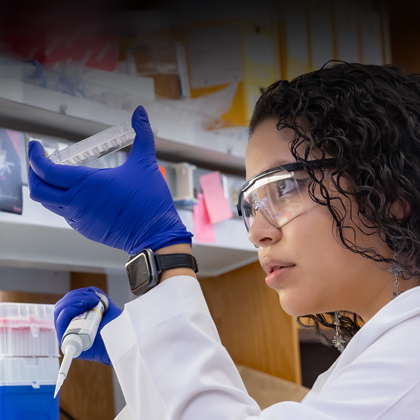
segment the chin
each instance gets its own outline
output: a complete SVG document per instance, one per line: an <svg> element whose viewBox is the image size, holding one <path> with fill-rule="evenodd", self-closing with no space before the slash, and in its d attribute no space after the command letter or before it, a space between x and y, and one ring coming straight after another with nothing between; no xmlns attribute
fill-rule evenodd
<svg viewBox="0 0 420 420"><path fill-rule="evenodd" d="M322 311L317 310L314 305L312 299L308 302L303 296L297 297L293 297L293 298L283 291L282 290L277 293L279 293L279 298L280 304L282 308L287 314L291 316L296 317L302 316L310 314L322 313Z"/></svg>

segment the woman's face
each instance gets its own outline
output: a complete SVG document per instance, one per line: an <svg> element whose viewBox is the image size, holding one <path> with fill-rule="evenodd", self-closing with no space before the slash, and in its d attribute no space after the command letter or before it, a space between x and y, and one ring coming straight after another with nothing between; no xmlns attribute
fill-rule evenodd
<svg viewBox="0 0 420 420"><path fill-rule="evenodd" d="M259 260L267 274L266 283L278 292L281 305L286 312L294 316L343 310L355 312L367 320L389 301L388 297L394 290L393 279L386 270L390 265L381 265L350 251L338 242L333 231L333 218L328 207L319 205L310 199L306 186L301 194L307 206L303 212L280 228L273 227L259 212L249 232L249 238L258 248ZM292 163L296 161L288 148L295 133L289 129L277 130L275 119L267 119L260 123L250 137L245 159L247 179L261 172L285 163ZM346 230L345 237L361 246L375 248L383 255L392 259L393 252L376 234L370 236L364 235L355 227L356 238L351 230ZM281 265L294 265L286 270L279 270L275 268ZM327 184L332 195L338 195L333 189L331 184ZM305 143L299 151L300 156L304 156ZM346 219L346 225L355 226L351 221ZM353 219L356 219L357 211L353 208ZM296 172L296 176L303 176L308 174ZM317 195L324 201L318 190ZM328 171L328 180L332 171Z"/></svg>

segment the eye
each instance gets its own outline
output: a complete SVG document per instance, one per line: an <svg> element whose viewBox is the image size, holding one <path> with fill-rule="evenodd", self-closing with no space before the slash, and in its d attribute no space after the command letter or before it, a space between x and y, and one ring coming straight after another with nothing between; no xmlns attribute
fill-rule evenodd
<svg viewBox="0 0 420 420"><path fill-rule="evenodd" d="M299 185L304 184L305 184L309 181L310 181L311 178L309 177L300 179L296 178L296 180Z"/></svg>
<svg viewBox="0 0 420 420"><path fill-rule="evenodd" d="M271 198L277 199L281 198L283 196L284 192L284 182L277 182L274 186L273 191L274 189L274 196Z"/></svg>
<svg viewBox="0 0 420 420"><path fill-rule="evenodd" d="M255 202L254 204L253 202L253 216L255 217L257 214L259 210L259 203Z"/></svg>
<svg viewBox="0 0 420 420"><path fill-rule="evenodd" d="M242 211L243 211L245 217L254 217L256 213L258 210L258 203L254 201L250 203L246 202L244 203Z"/></svg>
<svg viewBox="0 0 420 420"><path fill-rule="evenodd" d="M303 191L303 187L306 187L308 183L311 179L309 176L308 178L296 179L297 183L298 183L299 187L301 190L302 193Z"/></svg>
<svg viewBox="0 0 420 420"><path fill-rule="evenodd" d="M272 199L275 200L287 199L287 198L292 196L292 195L296 194L296 186L295 182L291 179L283 180L273 183L271 193L272 195ZM295 179L300 189L306 185L310 178L305 178L303 179Z"/></svg>
<svg viewBox="0 0 420 420"><path fill-rule="evenodd" d="M275 194L275 198L280 198L286 195L295 189L294 181L290 180L283 180L276 183L275 182L274 190Z"/></svg>

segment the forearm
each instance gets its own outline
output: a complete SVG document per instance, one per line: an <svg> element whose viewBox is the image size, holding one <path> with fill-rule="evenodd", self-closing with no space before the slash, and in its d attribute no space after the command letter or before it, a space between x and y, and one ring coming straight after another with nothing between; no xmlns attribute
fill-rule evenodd
<svg viewBox="0 0 420 420"><path fill-rule="evenodd" d="M175 268L173 269L164 270L159 277L159 283L160 283L169 278L177 276L185 275L197 278L195 273L192 269L186 268ZM167 254L178 253L191 254L191 248L189 244L181 243L183 244L178 244L158 249L156 252L158 254Z"/></svg>

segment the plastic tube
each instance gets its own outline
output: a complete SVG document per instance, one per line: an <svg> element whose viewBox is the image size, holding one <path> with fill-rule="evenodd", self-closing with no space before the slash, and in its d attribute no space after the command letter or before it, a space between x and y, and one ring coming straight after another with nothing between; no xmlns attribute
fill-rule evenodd
<svg viewBox="0 0 420 420"><path fill-rule="evenodd" d="M78 166L83 166L101 157L130 145L134 142L135 134L129 121L124 122L78 142L64 149L52 153L49 157L51 161L57 164L62 164Z"/></svg>

